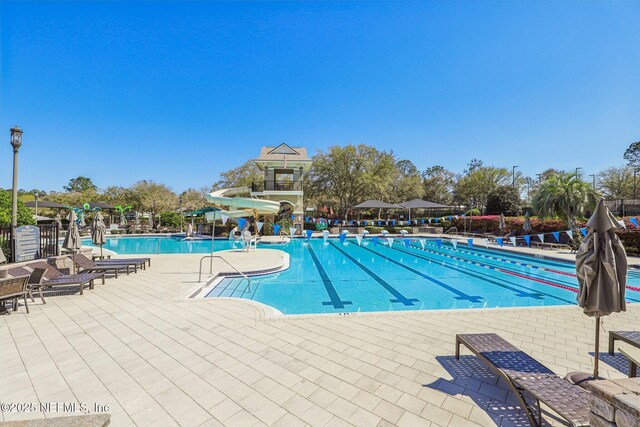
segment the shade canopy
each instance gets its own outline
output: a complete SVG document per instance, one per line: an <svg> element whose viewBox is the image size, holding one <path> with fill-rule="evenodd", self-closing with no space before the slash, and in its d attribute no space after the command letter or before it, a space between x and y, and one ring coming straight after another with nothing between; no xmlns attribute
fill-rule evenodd
<svg viewBox="0 0 640 427"><path fill-rule="evenodd" d="M69 228L63 242L62 247L75 252L81 248L81 239L80 234L78 229L77 218L75 211L71 210L68 217L69 223Z"/></svg>
<svg viewBox="0 0 640 427"><path fill-rule="evenodd" d="M40 208L47 208L62 209L66 208L66 206L62 204L55 202L42 200L37 202L37 207ZM24 203L25 206L31 208L35 208L36 206L36 202L34 201L28 201Z"/></svg>
<svg viewBox="0 0 640 427"><path fill-rule="evenodd" d="M401 205L388 203L382 201L370 199L357 205L353 206L353 208L362 208L364 209L369 208L392 209L401 209L405 208Z"/></svg>
<svg viewBox="0 0 640 427"><path fill-rule="evenodd" d="M207 207L196 210L187 212L185 212L184 216L188 217L195 216L199 216L204 215L209 212L220 211L221 209L214 207Z"/></svg>
<svg viewBox="0 0 640 427"><path fill-rule="evenodd" d="M621 226L601 199L587 224L588 232L584 240L580 245L576 255L576 271L579 287L577 302L587 316L596 317L593 379L598 377L600 317L626 310L625 294L627 270L627 259L625 250L619 238L614 231Z"/></svg>
<svg viewBox="0 0 640 427"><path fill-rule="evenodd" d="M437 203L421 199L414 199L401 203L400 205L405 208L410 209L452 209L455 207L451 206Z"/></svg>

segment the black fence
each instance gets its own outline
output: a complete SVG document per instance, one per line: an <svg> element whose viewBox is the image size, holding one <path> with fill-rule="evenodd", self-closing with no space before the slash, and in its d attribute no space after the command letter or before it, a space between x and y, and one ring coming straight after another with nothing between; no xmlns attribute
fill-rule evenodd
<svg viewBox="0 0 640 427"><path fill-rule="evenodd" d="M47 258L59 255L59 248L58 244L59 236L59 230L57 224L48 224L46 225L38 225L40 241L40 249L38 253L38 259ZM9 227L0 227L0 247L8 261L13 262L15 250L12 246L13 237L12 239L12 227L8 226Z"/></svg>
<svg viewBox="0 0 640 427"><path fill-rule="evenodd" d="M640 215L640 199L622 199L618 200L610 200L605 202L609 208L615 215L623 217L628 216L635 216Z"/></svg>

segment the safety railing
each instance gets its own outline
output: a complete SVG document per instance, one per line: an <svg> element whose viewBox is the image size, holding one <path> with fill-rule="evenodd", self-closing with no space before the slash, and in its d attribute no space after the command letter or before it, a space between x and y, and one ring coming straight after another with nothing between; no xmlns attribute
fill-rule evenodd
<svg viewBox="0 0 640 427"><path fill-rule="evenodd" d="M205 255L200 259L199 266L199 275L198 282L202 281L201 280L202 272L202 262L206 259L210 259L210 269L209 274L212 274L213 270L212 268L213 264L213 258L217 258L221 260L230 267L241 276L248 281L249 290L251 283L251 279L247 275L243 273L225 259L221 256L217 255Z"/></svg>

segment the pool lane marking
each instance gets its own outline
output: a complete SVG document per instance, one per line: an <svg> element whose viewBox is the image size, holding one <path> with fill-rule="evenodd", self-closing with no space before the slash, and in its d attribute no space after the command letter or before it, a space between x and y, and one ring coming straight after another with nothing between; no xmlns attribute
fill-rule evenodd
<svg viewBox="0 0 640 427"><path fill-rule="evenodd" d="M333 305L334 309L342 308L346 305L351 305L353 301L342 301L337 292L332 282L314 251L311 247L311 245L306 245L307 248L310 254L316 268L317 269L330 300L322 302L322 305Z"/></svg>
<svg viewBox="0 0 640 427"><path fill-rule="evenodd" d="M497 282L496 280L503 280L496 277L487 276L483 273L478 273L456 267L452 265L443 263L442 266L471 276L490 283L513 292L519 297L529 297L535 299L541 299L545 296L565 302L574 303L574 302L543 292L538 291L522 285L512 284L511 285L522 287L533 292L527 292L502 283ZM411 252L403 248L394 247L392 249L414 257L439 263L436 259Z"/></svg>
<svg viewBox="0 0 640 427"><path fill-rule="evenodd" d="M359 247L370 252L405 269L428 280L445 289L457 295L455 299L463 300L467 300L474 303L478 303L485 298L481 296L472 296L465 293L430 276L412 268L395 260L375 251L370 249L366 247L361 246Z"/></svg>
<svg viewBox="0 0 640 427"><path fill-rule="evenodd" d="M568 276L573 277L577 277L575 273L565 272L557 270L539 266L523 262L510 260L509 259L495 256L484 255L470 250L457 249L458 252L466 253L475 256L490 259L521 266L529 267L545 271ZM444 247L444 248L451 251L456 250L448 247ZM433 247L437 245L430 244L428 245Z"/></svg>
<svg viewBox="0 0 640 427"><path fill-rule="evenodd" d="M491 261L481 262L483 261L477 261L468 255L464 256L470 251L458 250L445 253L437 250L441 248L436 248L432 250L424 250L436 254L465 262L482 266L486 266L487 268L500 269L504 269L508 271L514 271L507 269L506 266L492 264ZM542 280L548 280L543 276L539 276L530 271L526 277L538 278ZM554 283L565 286L573 286L573 284L559 280ZM528 273L515 270L518 273L526 275ZM526 264L517 264L521 267L526 267ZM542 271L545 269L539 268L535 270ZM457 255L453 255L454 252Z"/></svg>
<svg viewBox="0 0 640 427"><path fill-rule="evenodd" d="M522 278L562 289L569 290L573 292L578 292L577 288L566 285L560 284L546 280L537 278L514 272L505 269L474 261L437 252L425 249L423 250L440 256L441 256L462 261L471 264L480 266L494 270L500 272L504 274L508 274ZM417 249L419 248L412 246Z"/></svg>
<svg viewBox="0 0 640 427"><path fill-rule="evenodd" d="M396 298L389 300L393 303L401 303L406 306L413 306L415 302L419 302L419 300L415 298L407 298L401 293L375 273L369 269L342 249L337 246L334 242L330 242L330 245L343 254L347 258L355 264L362 270L375 280L375 281Z"/></svg>

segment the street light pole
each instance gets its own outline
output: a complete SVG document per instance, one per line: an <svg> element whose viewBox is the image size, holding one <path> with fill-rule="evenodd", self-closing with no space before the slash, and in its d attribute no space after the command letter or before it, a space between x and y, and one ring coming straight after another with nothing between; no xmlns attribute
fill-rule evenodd
<svg viewBox="0 0 640 427"><path fill-rule="evenodd" d="M542 174L538 173L536 175L538 179L538 184L542 183L541 182L541 180Z"/></svg>
<svg viewBox="0 0 640 427"><path fill-rule="evenodd" d="M37 217L38 213L38 198L39 194L38 191L36 191L34 192L35 206L35 214Z"/></svg>
<svg viewBox="0 0 640 427"><path fill-rule="evenodd" d="M180 219L180 231L182 234L183 228L183 219L182 200L182 196L179 196L179 201Z"/></svg>
<svg viewBox="0 0 640 427"><path fill-rule="evenodd" d="M17 202L18 180L18 153L22 143L22 136L23 132L17 125L10 129L10 143L13 149L13 170L12 193L12 203L11 234L12 245L11 250L11 257L15 262L15 230L17 227Z"/></svg>
<svg viewBox="0 0 640 427"><path fill-rule="evenodd" d="M584 169L581 167L576 167L575 172L576 177L580 178L578 177L580 177L579 174L579 170Z"/></svg>
<svg viewBox="0 0 640 427"><path fill-rule="evenodd" d="M592 177L593 183L593 190L596 190L596 175L594 174L592 174L588 176Z"/></svg>
<svg viewBox="0 0 640 427"><path fill-rule="evenodd" d="M636 177L638 168L634 168L633 183L633 197L635 201L637 197L636 191L637 187L636 182Z"/></svg>
<svg viewBox="0 0 640 427"><path fill-rule="evenodd" d="M512 187L516 188L515 187L515 169L519 167L520 166L512 166Z"/></svg>

